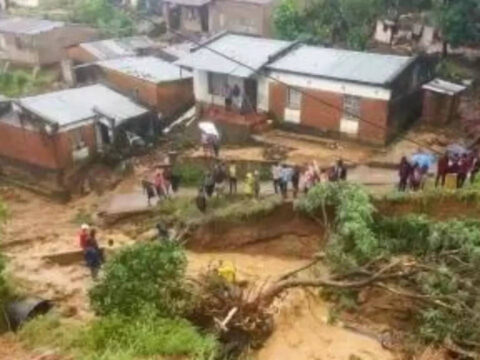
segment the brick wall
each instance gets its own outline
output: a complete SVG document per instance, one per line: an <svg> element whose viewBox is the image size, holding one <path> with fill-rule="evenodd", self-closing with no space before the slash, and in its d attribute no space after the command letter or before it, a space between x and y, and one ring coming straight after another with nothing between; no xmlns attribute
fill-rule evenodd
<svg viewBox="0 0 480 360"><path fill-rule="evenodd" d="M363 141L376 144L382 145L386 143L388 139L388 131L389 103L384 100L362 99L361 108L361 119L359 125L359 129L358 138Z"/></svg>
<svg viewBox="0 0 480 360"><path fill-rule="evenodd" d="M341 94L323 91L305 90L308 95L302 95L301 118L301 124L307 126L316 128L325 131L339 131L340 127L340 122L342 115L343 97Z"/></svg>
<svg viewBox="0 0 480 360"><path fill-rule="evenodd" d="M148 105L154 108L158 108L157 88L157 84L139 79L116 71L110 70L103 68L103 75L106 81L114 88L120 92L128 96L133 96L136 89L138 89L138 100L143 103Z"/></svg>
<svg viewBox="0 0 480 360"><path fill-rule="evenodd" d="M80 64L93 62L98 60L95 56L83 48L79 46L74 46L67 48L67 57L77 64Z"/></svg>
<svg viewBox="0 0 480 360"><path fill-rule="evenodd" d="M52 170L64 169L73 165L71 136L72 131L60 133L53 136L38 132L7 124L0 121L0 156L29 164L41 168ZM84 140L89 148L90 155L94 153L96 149L95 129L93 124L81 128Z"/></svg>
<svg viewBox="0 0 480 360"><path fill-rule="evenodd" d="M271 83L269 86L269 111L274 115L277 120L283 120L284 116L284 112L286 104L287 89L284 85L277 83Z"/></svg>
<svg viewBox="0 0 480 360"><path fill-rule="evenodd" d="M300 125L306 128L311 128L321 130L322 132L339 133L341 119L343 115L343 94L309 89L304 89L305 94L302 95L301 111L300 116ZM360 120L357 140L375 144L385 144L389 139L388 129L391 124L389 124L389 104L387 101L364 98L361 103L361 118L366 120L366 122ZM274 114L277 119L283 120L287 97L287 89L283 84L270 84L270 111Z"/></svg>
<svg viewBox="0 0 480 360"><path fill-rule="evenodd" d="M157 109L165 116L170 117L190 107L194 104L193 81L191 78L162 84L157 87L157 102L158 104Z"/></svg>
<svg viewBox="0 0 480 360"><path fill-rule="evenodd" d="M158 84L140 79L115 71L104 69L103 75L108 84L120 92L129 96L133 96L135 90L138 89L138 101L147 105L162 113L165 116L171 116L194 104L193 85L193 79L186 79Z"/></svg>

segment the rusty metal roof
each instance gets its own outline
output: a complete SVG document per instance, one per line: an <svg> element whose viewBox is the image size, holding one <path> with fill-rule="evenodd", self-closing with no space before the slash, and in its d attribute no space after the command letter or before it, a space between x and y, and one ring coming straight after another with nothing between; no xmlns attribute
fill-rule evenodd
<svg viewBox="0 0 480 360"><path fill-rule="evenodd" d="M34 18L7 17L5 18L0 18L0 33L6 33L21 34L32 35L53 30L53 29L58 28L65 26L64 22L46 20L42 19Z"/></svg>

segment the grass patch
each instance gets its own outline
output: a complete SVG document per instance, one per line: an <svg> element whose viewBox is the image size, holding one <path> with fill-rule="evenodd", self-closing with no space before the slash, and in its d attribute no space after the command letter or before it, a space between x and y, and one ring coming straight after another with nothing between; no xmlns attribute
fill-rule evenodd
<svg viewBox="0 0 480 360"><path fill-rule="evenodd" d="M52 84L55 80L54 74L44 71L34 75L34 73L19 69L5 72L0 74L0 93L9 97L17 97L37 93Z"/></svg>
<svg viewBox="0 0 480 360"><path fill-rule="evenodd" d="M193 163L183 162L175 165L173 169L174 174L178 176L181 179L180 186L193 187L198 187L201 185L205 172L208 169L200 164Z"/></svg>
<svg viewBox="0 0 480 360"><path fill-rule="evenodd" d="M186 320L178 319L166 319L160 318L151 313L146 313L141 316L134 318L118 316L114 315L97 319L86 325L75 322L61 321L58 315L52 314L36 318L26 324L18 333L19 338L29 349L39 349L44 348L55 349L61 354L79 360L147 360L160 359L160 356L190 359L195 360L213 360L217 354L218 346L216 339L212 336L202 334Z"/></svg>
<svg viewBox="0 0 480 360"><path fill-rule="evenodd" d="M467 203L478 204L480 200L480 188L476 183L475 185L466 187L462 189L452 189L436 188L415 192L401 192L395 191L386 195L380 199L393 203L404 203L411 202L422 203L426 205L431 203L449 199L453 199L463 203Z"/></svg>

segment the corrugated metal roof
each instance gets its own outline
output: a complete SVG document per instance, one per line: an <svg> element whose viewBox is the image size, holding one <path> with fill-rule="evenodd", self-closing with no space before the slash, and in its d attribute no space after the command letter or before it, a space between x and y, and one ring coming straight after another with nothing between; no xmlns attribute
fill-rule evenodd
<svg viewBox="0 0 480 360"><path fill-rule="evenodd" d="M127 74L131 76L152 82L157 83L172 81L189 78L193 77L189 71L182 69L178 66L152 56L146 57L129 57L96 62L99 66Z"/></svg>
<svg viewBox="0 0 480 360"><path fill-rule="evenodd" d="M271 57L292 44L289 42L243 35L231 34L225 34L217 39L213 40L197 50L177 61L176 64L189 68L200 70L227 74L240 77L249 77L254 74L253 70L258 71L268 62L270 55ZM243 66L218 54L219 53L225 55L249 67Z"/></svg>
<svg viewBox="0 0 480 360"><path fill-rule="evenodd" d="M179 5L190 6L202 6L211 2L211 0L163 0L166 2Z"/></svg>
<svg viewBox="0 0 480 360"><path fill-rule="evenodd" d="M268 65L268 69L304 74L341 80L383 85L390 81L398 72L410 62L414 58L404 56L387 55L311 46L301 45L276 61Z"/></svg>
<svg viewBox="0 0 480 360"><path fill-rule="evenodd" d="M461 92L467 89L467 87L465 86L450 82L437 78L422 86L423 90L424 89L430 90L439 93L446 94L451 96Z"/></svg>
<svg viewBox="0 0 480 360"><path fill-rule="evenodd" d="M67 126L85 120L93 118L95 114L94 108L109 117L115 119L118 125L128 119L139 116L148 112L148 110L138 105L126 97L102 85L97 84L89 86L44 94L30 97L23 98L18 101L19 105L47 120L59 124L59 126Z"/></svg>
<svg viewBox="0 0 480 360"><path fill-rule="evenodd" d="M145 36L137 36L135 37L130 37L115 39L111 39L92 42L84 43L78 45L83 48L95 56L99 60L105 60L128 56L136 56L139 49L150 48L156 44L151 39Z"/></svg>
<svg viewBox="0 0 480 360"><path fill-rule="evenodd" d="M43 32L49 31L56 28L63 27L65 23L57 21L53 21L41 19L33 18L8 17L6 18L0 18L0 32L6 33L23 34L31 35Z"/></svg>

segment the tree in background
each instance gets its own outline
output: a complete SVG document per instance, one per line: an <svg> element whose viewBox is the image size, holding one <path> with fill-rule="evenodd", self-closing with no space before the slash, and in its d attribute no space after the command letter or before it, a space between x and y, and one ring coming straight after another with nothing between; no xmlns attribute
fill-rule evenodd
<svg viewBox="0 0 480 360"><path fill-rule="evenodd" d="M384 0L316 0L304 10L300 10L293 0L283 0L282 4L278 7L274 15L274 22L278 36L288 40L301 39L311 43L342 44L350 48L361 50L365 49L372 34L376 18L381 14L384 8L383 4Z"/></svg>
<svg viewBox="0 0 480 360"><path fill-rule="evenodd" d="M480 1L476 0L438 0L436 9L437 21L444 38L443 51L445 57L447 54L448 45L455 47L477 43L480 41Z"/></svg>
<svg viewBox="0 0 480 360"><path fill-rule="evenodd" d="M126 11L117 7L109 0L81 0L76 7L73 18L74 21L89 24L99 28L106 35L115 37L128 36L132 34L134 29L134 24L133 20Z"/></svg>

